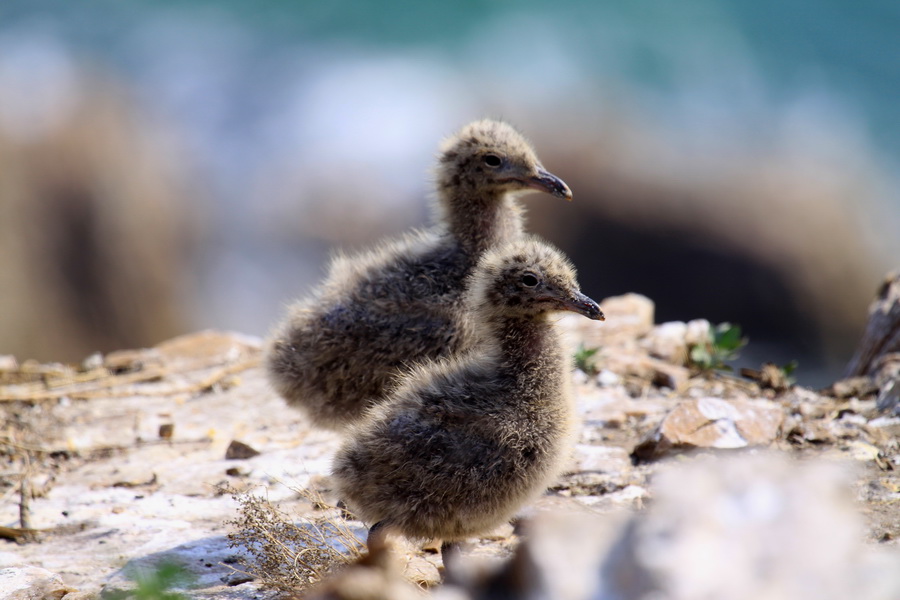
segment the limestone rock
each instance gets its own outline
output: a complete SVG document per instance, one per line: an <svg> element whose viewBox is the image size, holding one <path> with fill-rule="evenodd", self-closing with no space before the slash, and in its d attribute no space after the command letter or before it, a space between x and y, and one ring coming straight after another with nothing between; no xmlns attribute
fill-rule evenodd
<svg viewBox="0 0 900 600"><path fill-rule="evenodd" d="M634 346L634 340L644 335L653 328L655 304L650 299L639 294L630 293L625 295L606 298L599 303L607 319L602 326L568 315L562 316L559 320L560 327L571 340L578 340L572 346L582 343L587 348L607 347L624 344Z"/></svg>
<svg viewBox="0 0 900 600"><path fill-rule="evenodd" d="M629 337L640 337L648 332L653 327L655 306L652 300L642 295L633 293L606 298L600 304L609 322L604 329L608 335L615 335L628 333Z"/></svg>
<svg viewBox="0 0 900 600"><path fill-rule="evenodd" d="M640 346L652 356L676 365L682 365L686 364L691 346L706 343L709 337L710 323L704 319L699 319L688 322L666 322L652 328L640 341Z"/></svg>
<svg viewBox="0 0 900 600"><path fill-rule="evenodd" d="M31 566L0 569L0 600L58 600L75 590L65 585L59 575L45 569Z"/></svg>
<svg viewBox="0 0 900 600"><path fill-rule="evenodd" d="M783 409L772 402L746 399L726 400L708 397L683 401L667 414L655 431L635 448L634 456L645 461L657 458L673 450L700 448L738 448L768 444L775 441L784 418Z"/></svg>
<svg viewBox="0 0 900 600"><path fill-rule="evenodd" d="M641 354L627 354L617 354L605 357L604 362L607 368L603 370L616 374L634 377L652 383L658 387L667 387L674 390L682 390L690 378L690 373L688 369L656 358Z"/></svg>
<svg viewBox="0 0 900 600"><path fill-rule="evenodd" d="M587 472L614 473L626 472L630 470L631 463L627 453L624 448L587 444L575 444L574 453L578 471Z"/></svg>

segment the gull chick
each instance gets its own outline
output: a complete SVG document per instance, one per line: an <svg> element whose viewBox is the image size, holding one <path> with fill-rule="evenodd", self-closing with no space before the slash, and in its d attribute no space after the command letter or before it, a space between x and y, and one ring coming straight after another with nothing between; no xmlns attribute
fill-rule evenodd
<svg viewBox="0 0 900 600"><path fill-rule="evenodd" d="M388 401L373 409L364 421L357 425L335 457L333 474L342 499L361 519L374 524L369 533L370 544L379 545L387 532L395 532L412 539L442 539L447 549L454 542L486 532L505 522L525 503L546 489L558 474L567 455L575 416L570 388L571 354L563 347L553 317L559 311L572 311L598 321L604 318L598 304L580 292L572 265L558 250L532 237L487 253L471 280L468 300L481 339L469 353L416 366Z"/></svg>
<svg viewBox="0 0 900 600"><path fill-rule="evenodd" d="M467 280L484 252L523 237L523 210L515 197L531 189L571 200L571 192L564 182L544 169L528 142L510 124L486 119L470 124L443 143L436 170L436 222L430 229L411 233L356 256L341 256L333 261L328 277L311 296L291 306L286 317L275 328L266 346L265 362L270 382L289 405L303 410L317 426L339 430L356 420L370 407L382 401L402 371L418 361L451 355L469 348L475 336L462 302Z"/></svg>

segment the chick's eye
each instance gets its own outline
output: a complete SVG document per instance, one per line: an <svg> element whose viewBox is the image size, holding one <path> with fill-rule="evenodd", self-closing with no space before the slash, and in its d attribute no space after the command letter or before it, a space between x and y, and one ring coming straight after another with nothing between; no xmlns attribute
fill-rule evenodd
<svg viewBox="0 0 900 600"><path fill-rule="evenodd" d="M486 154L483 158L484 164L490 167L499 167L502 162L501 158L495 154Z"/></svg>
<svg viewBox="0 0 900 600"><path fill-rule="evenodd" d="M533 287L537 285L539 281L538 277L532 273L524 273L521 279L522 284L528 287Z"/></svg>

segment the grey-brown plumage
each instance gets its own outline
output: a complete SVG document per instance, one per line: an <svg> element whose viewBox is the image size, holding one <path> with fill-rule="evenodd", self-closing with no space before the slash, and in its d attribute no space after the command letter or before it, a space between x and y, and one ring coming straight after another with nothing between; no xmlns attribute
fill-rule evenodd
<svg viewBox="0 0 900 600"><path fill-rule="evenodd" d="M476 347L467 354L417 366L389 400L375 409L353 431L334 459L334 476L342 499L363 520L376 524L369 533L394 531L410 538L452 541L483 533L506 521L522 504L545 489L558 472L567 449L574 418L569 381L571 373L570 355L562 347L552 316L553 311L573 311L594 319L604 319L597 303L580 293L572 266L559 251L531 237L486 254L472 278L469 299L481 337Z"/></svg>
<svg viewBox="0 0 900 600"><path fill-rule="evenodd" d="M365 410L385 397L400 371L417 361L452 354L470 346L473 336L461 303L466 281L484 251L522 237L523 211L514 196L528 189L538 189L570 200L571 193L563 181L545 171L527 141L510 126L501 122L485 120L470 124L443 144L436 172L437 194L436 224L429 230L413 233L358 256L336 258L326 280L311 297L295 304L271 336L265 358L270 381L291 406L304 409L316 425L338 429L359 418Z"/></svg>

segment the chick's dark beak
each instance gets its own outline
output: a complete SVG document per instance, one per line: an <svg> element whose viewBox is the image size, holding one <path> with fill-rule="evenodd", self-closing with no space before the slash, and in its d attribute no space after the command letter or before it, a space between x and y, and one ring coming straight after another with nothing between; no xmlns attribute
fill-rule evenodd
<svg viewBox="0 0 900 600"><path fill-rule="evenodd" d="M524 182L527 187L537 190L546 192L552 195L572 201L572 192L565 182L556 176L548 172L540 167L535 174L525 179Z"/></svg>
<svg viewBox="0 0 900 600"><path fill-rule="evenodd" d="M595 320L604 321L605 317L597 302L579 292L574 292L569 299L562 302L561 308L580 314L590 319Z"/></svg>

